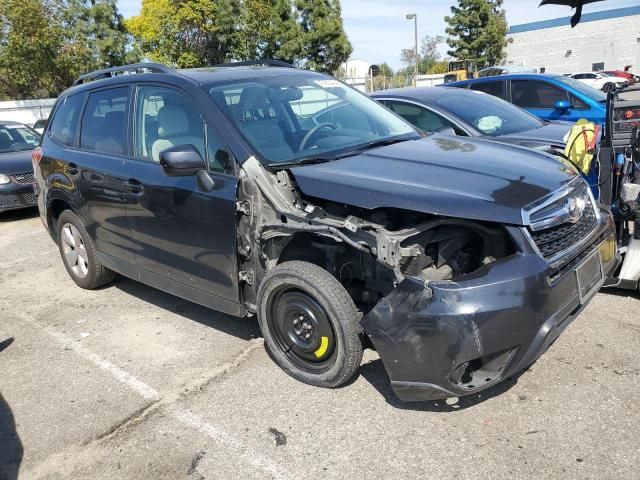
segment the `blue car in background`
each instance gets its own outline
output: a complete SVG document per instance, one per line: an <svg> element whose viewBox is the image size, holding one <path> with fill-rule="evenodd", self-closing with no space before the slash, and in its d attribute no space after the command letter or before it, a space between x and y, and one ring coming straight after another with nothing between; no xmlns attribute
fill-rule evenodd
<svg viewBox="0 0 640 480"><path fill-rule="evenodd" d="M472 90L481 91L499 97L524 109L544 120L562 120L574 122L583 118L601 125L606 121L606 94L577 80L562 75L544 74L506 74L449 83L445 85L449 87L468 88Z"/></svg>

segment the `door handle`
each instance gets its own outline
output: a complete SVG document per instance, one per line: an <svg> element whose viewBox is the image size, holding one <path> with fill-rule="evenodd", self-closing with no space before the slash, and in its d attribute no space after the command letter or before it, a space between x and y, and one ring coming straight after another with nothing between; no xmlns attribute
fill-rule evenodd
<svg viewBox="0 0 640 480"><path fill-rule="evenodd" d="M78 172L78 168L76 164L74 163L69 163L67 166L67 172L71 175L76 175Z"/></svg>
<svg viewBox="0 0 640 480"><path fill-rule="evenodd" d="M135 179L130 179L124 182L124 188L129 192L136 195L141 195L143 192L144 188L142 184L142 183Z"/></svg>

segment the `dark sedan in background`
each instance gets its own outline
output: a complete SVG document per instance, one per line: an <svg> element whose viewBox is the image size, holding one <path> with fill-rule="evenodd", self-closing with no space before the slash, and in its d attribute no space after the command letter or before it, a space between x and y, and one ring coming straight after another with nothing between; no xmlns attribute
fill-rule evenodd
<svg viewBox="0 0 640 480"><path fill-rule="evenodd" d="M572 126L572 122L541 120L524 110L494 96L478 91L438 87L392 89L376 92L371 96L417 127L424 131L433 133L452 129L457 135L473 137L482 137L508 143L545 150L553 149L564 150L566 136Z"/></svg>
<svg viewBox="0 0 640 480"><path fill-rule="evenodd" d="M40 135L31 128L19 123L6 121L0 121L0 213L5 211L35 206L36 202L33 187L35 183L31 155L31 151L40 143Z"/></svg>

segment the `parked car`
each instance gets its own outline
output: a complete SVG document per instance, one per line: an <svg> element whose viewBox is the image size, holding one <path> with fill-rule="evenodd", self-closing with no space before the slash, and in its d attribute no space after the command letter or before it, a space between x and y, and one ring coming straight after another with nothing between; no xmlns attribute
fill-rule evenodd
<svg viewBox="0 0 640 480"><path fill-rule="evenodd" d="M621 87L626 86L627 81L614 75L604 73L588 72L582 73L574 73L570 77L592 87L605 92L612 92Z"/></svg>
<svg viewBox="0 0 640 480"><path fill-rule="evenodd" d="M85 75L58 98L40 148L34 151L40 215L59 249L67 272L79 287L92 289L113 281L116 272L178 296L236 316L256 315L271 357L292 377L315 386L333 387L346 383L358 371L364 347L376 347L400 399L410 401L458 396L479 392L532 364L580 312L616 266L614 226L609 212L595 202L575 168L533 150L469 137L434 135L424 138L409 123L360 92L324 74L296 69L280 62L264 61L179 71L155 63L120 67ZM306 121L329 104L345 104L341 114L355 120L347 125L329 120L309 127Z"/></svg>
<svg viewBox="0 0 640 480"><path fill-rule="evenodd" d="M36 198L33 187L35 182L31 156L31 151L40 143L40 135L30 128L20 123L7 121L0 121L0 213L5 211L36 206Z"/></svg>
<svg viewBox="0 0 640 480"><path fill-rule="evenodd" d="M392 89L375 92L371 96L423 131L433 133L449 129L459 136L480 137L545 150L559 149L564 151L565 143L564 139L573 124L569 122L559 121L544 121L522 109L494 96L475 90L452 89L441 87L421 87ZM321 111L318 122L326 116Z"/></svg>
<svg viewBox="0 0 640 480"><path fill-rule="evenodd" d="M640 81L640 77L629 72L620 70L605 70L598 73L612 75L625 79L630 84Z"/></svg>
<svg viewBox="0 0 640 480"><path fill-rule="evenodd" d="M477 76L480 77L492 76L505 74L518 73L537 73L537 69L533 68L518 66L491 66L480 70L477 72Z"/></svg>
<svg viewBox="0 0 640 480"><path fill-rule="evenodd" d="M36 131L41 135L42 135L47 120L45 119L38 119L34 124L32 128Z"/></svg>
<svg viewBox="0 0 640 480"><path fill-rule="evenodd" d="M441 87L422 87L385 90L373 93L372 97L376 99L421 130L433 133L451 128L456 135L478 137L534 148L554 154L563 153L566 145L565 138L574 124L570 122L542 120L522 109L499 98L481 91L461 89L448 89ZM598 173L595 164L591 172L584 177L590 185L595 197L599 199ZM321 111L320 119L325 116Z"/></svg>
<svg viewBox="0 0 640 480"><path fill-rule="evenodd" d="M583 118L602 125L605 121L606 115L606 94L577 80L562 75L544 74L512 74L493 77L487 77L452 83L445 85L449 87L469 88L491 94L523 108L531 113L544 120L564 120L574 122Z"/></svg>

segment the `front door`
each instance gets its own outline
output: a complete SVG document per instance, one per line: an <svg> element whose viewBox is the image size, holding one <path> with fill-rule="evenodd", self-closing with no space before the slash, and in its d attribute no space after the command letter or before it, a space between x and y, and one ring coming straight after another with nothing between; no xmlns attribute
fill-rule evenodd
<svg viewBox="0 0 640 480"><path fill-rule="evenodd" d="M559 100L572 102L568 92L546 81L534 80L511 80L511 95L512 103L528 111L541 119L575 121L582 117L579 110L569 108L567 109L557 109L555 105Z"/></svg>
<svg viewBox="0 0 640 480"><path fill-rule="evenodd" d="M204 122L202 115L183 92L171 87L156 85L138 85L135 104L134 159L126 162L125 203L133 238L135 255L143 278L147 275L152 285L161 282L173 291L183 286L234 302L238 301L236 262L236 215L235 210L237 178L234 174L232 157L212 127ZM202 188L196 176L168 177L158 162L160 153L171 146L193 144L207 161L209 172L215 183L214 189L208 193Z"/></svg>

